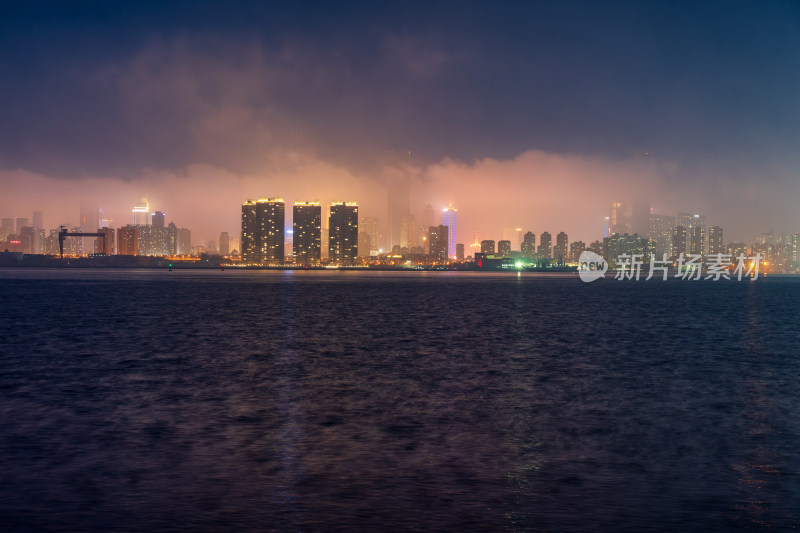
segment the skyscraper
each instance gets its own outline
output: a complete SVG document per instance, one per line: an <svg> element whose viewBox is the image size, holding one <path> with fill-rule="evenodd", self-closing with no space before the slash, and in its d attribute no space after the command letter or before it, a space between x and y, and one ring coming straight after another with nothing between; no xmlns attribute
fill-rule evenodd
<svg viewBox="0 0 800 533"><path fill-rule="evenodd" d="M165 228L165 212L157 211L151 214L152 220L152 226L158 228Z"/></svg>
<svg viewBox="0 0 800 533"><path fill-rule="evenodd" d="M41 229L44 229L43 211L38 210L33 212L32 223L33 227Z"/></svg>
<svg viewBox="0 0 800 533"><path fill-rule="evenodd" d="M443 214L442 225L447 226L449 231L448 240L448 257L454 258L456 254L456 250L455 249L457 241L457 210L451 205L443 210Z"/></svg>
<svg viewBox="0 0 800 533"><path fill-rule="evenodd" d="M256 218L256 202L252 200L247 200L242 204L241 225L241 249L242 258L245 263L256 263L260 262L257 256L257 251L256 236L258 232L258 228Z"/></svg>
<svg viewBox="0 0 800 533"><path fill-rule="evenodd" d="M422 224L422 228L424 237L424 253L429 254L429 244L427 239L428 235L427 235L429 227L435 225L435 212L433 207L428 203L423 209Z"/></svg>
<svg viewBox="0 0 800 533"><path fill-rule="evenodd" d="M149 209L149 205L146 200L143 200L143 205L135 206L132 211L133 215L133 225L138 226L143 226L148 225L150 211Z"/></svg>
<svg viewBox="0 0 800 533"><path fill-rule="evenodd" d="M261 263L271 265L283 265L285 258L285 204L283 198L260 198L256 203L256 212L258 232L257 245Z"/></svg>
<svg viewBox="0 0 800 533"><path fill-rule="evenodd" d="M615 233L622 235L626 233L631 233L631 216L630 211L626 205L621 202L613 202L610 210L608 234L610 236Z"/></svg>
<svg viewBox="0 0 800 533"><path fill-rule="evenodd" d="M329 228L329 256L331 261L344 266L356 264L358 255L358 206L356 202L335 202L330 205Z"/></svg>
<svg viewBox="0 0 800 533"><path fill-rule="evenodd" d="M378 251L379 247L379 242L378 221L376 217L372 216L368 216L359 221L359 236L363 233L369 236L370 248L362 250L359 245L359 254L362 256L368 256L373 251Z"/></svg>
<svg viewBox="0 0 800 533"><path fill-rule="evenodd" d="M117 228L117 249L119 255L139 255L139 226L132 225Z"/></svg>
<svg viewBox="0 0 800 533"><path fill-rule="evenodd" d="M410 214L410 185L409 166L411 162L411 151L399 150L389 150L386 155L385 164L385 169L388 188L388 249L392 250L394 246L401 246L401 237L402 217Z"/></svg>
<svg viewBox="0 0 800 533"><path fill-rule="evenodd" d="M273 265L282 265L284 261L285 217L285 206L283 198L267 198L261 197L257 201L247 200L242 206L242 247L243 261L247 263Z"/></svg>
<svg viewBox="0 0 800 533"><path fill-rule="evenodd" d="M446 262L448 258L448 252L449 248L448 244L449 232L449 228L443 224L438 226L430 226L428 232L429 254L432 260L439 262Z"/></svg>
<svg viewBox="0 0 800 533"><path fill-rule="evenodd" d="M527 231L524 236L521 245L521 252L523 256L529 259L534 259L536 254L535 238L535 234L533 232Z"/></svg>
<svg viewBox="0 0 800 533"><path fill-rule="evenodd" d="M456 246L456 260L459 261L464 261L465 255L465 245L462 243L457 243Z"/></svg>
<svg viewBox="0 0 800 533"><path fill-rule="evenodd" d="M556 240L556 244L554 250L553 257L556 263L563 264L568 258L568 237L566 233L562 231L557 235Z"/></svg>
<svg viewBox="0 0 800 533"><path fill-rule="evenodd" d="M723 229L719 226L714 226L709 229L708 236L708 254L713 255L725 253L725 246L723 240Z"/></svg>
<svg viewBox="0 0 800 533"><path fill-rule="evenodd" d="M293 252L295 264L316 265L320 263L321 257L321 242L322 210L319 202L295 202L293 208Z"/></svg>
<svg viewBox="0 0 800 533"><path fill-rule="evenodd" d="M191 255L192 251L191 236L191 230L186 228L176 229L176 253L179 255Z"/></svg>
<svg viewBox="0 0 800 533"><path fill-rule="evenodd" d="M3 218L0 222L0 234L4 239L10 236L15 233L14 230L14 218Z"/></svg>
<svg viewBox="0 0 800 533"><path fill-rule="evenodd" d="M106 227L104 228L99 228L93 232L105 234L105 238L101 237L97 237L95 240L95 246L94 251L96 254L113 255L115 250L114 241L114 229Z"/></svg>
<svg viewBox="0 0 800 533"><path fill-rule="evenodd" d="M495 255L495 240L482 240L480 244L481 253L487 255Z"/></svg>
<svg viewBox="0 0 800 533"><path fill-rule="evenodd" d="M221 232L219 238L219 243L218 247L220 255L227 256L230 252L230 240L228 232Z"/></svg>
<svg viewBox="0 0 800 533"><path fill-rule="evenodd" d="M705 227L698 225L693 227L689 231L689 253L695 255L706 255L705 236Z"/></svg>
<svg viewBox="0 0 800 533"><path fill-rule="evenodd" d="M672 243L672 257L676 258L683 254L685 257L688 252L687 241L688 243L688 231L686 227L681 225L679 225L674 228Z"/></svg>
<svg viewBox="0 0 800 533"><path fill-rule="evenodd" d="M570 260L573 262L578 262L581 254L586 250L585 242L581 241L576 241L570 244Z"/></svg>
<svg viewBox="0 0 800 533"><path fill-rule="evenodd" d="M497 243L498 247L497 255L503 257L511 257L511 240L501 240Z"/></svg>
<svg viewBox="0 0 800 533"><path fill-rule="evenodd" d="M408 248L416 246L416 228L413 214L409 214L401 216L400 245L401 248Z"/></svg>
<svg viewBox="0 0 800 533"><path fill-rule="evenodd" d="M657 260L662 260L665 253L668 258L672 256L672 251L673 237L675 226L675 217L665 215L651 214L649 217L649 224L648 237Z"/></svg>
<svg viewBox="0 0 800 533"><path fill-rule="evenodd" d="M540 237L540 243L538 249L538 255L543 258L548 258L548 259L552 257L552 238L549 232L543 232Z"/></svg>

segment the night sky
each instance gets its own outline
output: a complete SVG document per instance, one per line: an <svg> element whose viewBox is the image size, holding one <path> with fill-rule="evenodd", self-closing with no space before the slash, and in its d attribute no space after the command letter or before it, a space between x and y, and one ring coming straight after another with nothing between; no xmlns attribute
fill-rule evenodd
<svg viewBox="0 0 800 533"><path fill-rule="evenodd" d="M117 227L131 222L130 209L144 197L180 226L193 228L196 241L215 238L221 230L237 234L241 201L261 195L297 200L357 200L364 214L386 218L385 166L387 149L410 150L415 216L425 203L459 208L459 242L472 242L474 234L499 240L503 228L570 233L570 240L600 238L610 201L648 198L656 212L696 211L726 229L726 239L751 240L758 232L800 232L800 160L800 4L789 2L449 2L280 3L188 2L18 3L3 8L0 27L0 215L29 217L34 209L44 210L47 228L78 221L80 203L100 206Z"/></svg>

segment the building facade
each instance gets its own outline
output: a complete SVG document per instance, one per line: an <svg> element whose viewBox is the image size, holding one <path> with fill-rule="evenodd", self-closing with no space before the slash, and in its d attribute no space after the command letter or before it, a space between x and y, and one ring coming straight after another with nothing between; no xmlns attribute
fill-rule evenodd
<svg viewBox="0 0 800 533"><path fill-rule="evenodd" d="M293 254L295 263L306 265L318 265L321 260L321 242L322 210L319 202L295 202L293 208Z"/></svg>
<svg viewBox="0 0 800 533"><path fill-rule="evenodd" d="M329 226L329 257L332 262L344 266L357 264L358 252L358 206L356 202L335 202L330 205Z"/></svg>

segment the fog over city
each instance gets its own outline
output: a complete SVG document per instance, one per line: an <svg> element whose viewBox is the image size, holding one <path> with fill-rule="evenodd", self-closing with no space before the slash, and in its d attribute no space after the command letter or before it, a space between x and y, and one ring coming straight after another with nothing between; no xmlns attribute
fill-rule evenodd
<svg viewBox="0 0 800 533"><path fill-rule="evenodd" d="M798 161L800 14L795 4L706 4L686 16L679 5L545 3L494 11L487 5L444 2L432 7L398 3L392 17L364 2L338 6L309 3L297 9L234 2L224 7L195 2L169 4L157 9L84 9L43 4L16 7L0 23L0 118L0 215L24 218L41 209L46 227L77 223L81 204L99 207L115 227L132 223L132 208L147 197L150 207L191 231L197 242L240 231L240 205L245 199L271 195L293 200L358 201L363 215L386 219L387 178L401 172L411 177L411 213L421 219L423 205L459 210L459 242L471 243L474 237L500 239L504 228L568 233L571 241L601 239L611 202L648 199L654 213L702 212L710 223L725 227L726 239L750 241L759 232L800 232ZM411 153L401 164L387 159L392 150Z"/></svg>

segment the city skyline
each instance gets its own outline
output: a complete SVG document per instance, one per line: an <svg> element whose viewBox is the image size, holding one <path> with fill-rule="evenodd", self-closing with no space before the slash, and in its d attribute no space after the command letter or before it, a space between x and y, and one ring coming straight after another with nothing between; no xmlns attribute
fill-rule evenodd
<svg viewBox="0 0 800 533"><path fill-rule="evenodd" d="M395 3L390 19L359 2L339 6L315 5L315 16L304 16L301 9L200 2L192 5L130 6L128 11L13 6L0 23L0 67L12 82L0 104L6 123L0 138L0 215L18 217L42 210L51 224L80 224L80 204L99 206L118 226L128 222L129 208L143 198L193 230L201 243L236 230L240 199L255 194L279 194L293 200L353 198L368 215L393 224L391 239L399 241L403 222L425 228L421 206L458 207L460 241L476 233L499 240L505 227L564 232L586 241L595 238L612 201L651 198L655 213L701 212L724 227L732 239L747 241L760 232L794 233L800 226L797 143L799 139L796 65L798 7L793 5L703 4L687 19L681 6L610 3L534 4L499 10L470 3L428 5L423 18L410 6ZM63 38L69 31L79 32L81 39Z"/></svg>

